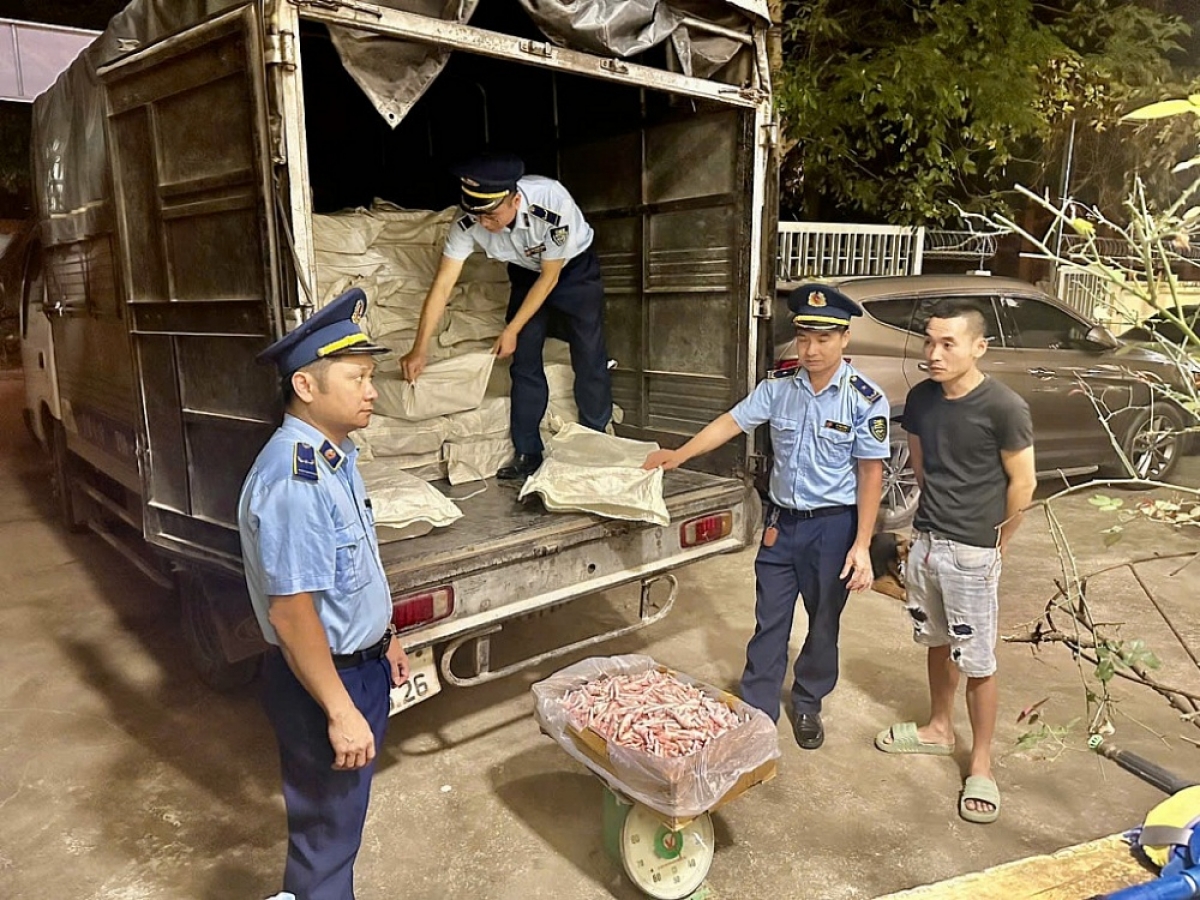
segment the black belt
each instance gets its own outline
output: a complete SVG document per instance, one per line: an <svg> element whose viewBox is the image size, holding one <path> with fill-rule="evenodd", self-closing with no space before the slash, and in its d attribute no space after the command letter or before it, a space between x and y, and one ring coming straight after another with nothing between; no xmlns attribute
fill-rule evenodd
<svg viewBox="0 0 1200 900"><path fill-rule="evenodd" d="M782 516L801 520L833 515L852 512L856 510L856 506L844 505L839 505L805 510L797 510L784 507L776 506Z"/></svg>
<svg viewBox="0 0 1200 900"><path fill-rule="evenodd" d="M390 627L376 644L349 654L333 654L332 659L336 669L343 669L352 668L384 657L392 639L392 630Z"/></svg>

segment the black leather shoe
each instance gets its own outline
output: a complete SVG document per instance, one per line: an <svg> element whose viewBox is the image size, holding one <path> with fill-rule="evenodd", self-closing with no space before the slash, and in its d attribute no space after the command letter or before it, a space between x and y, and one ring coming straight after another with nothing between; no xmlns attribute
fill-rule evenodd
<svg viewBox="0 0 1200 900"><path fill-rule="evenodd" d="M517 454L510 464L500 469L497 473L497 478L503 480L512 480L525 479L534 473L541 465L543 461L543 454Z"/></svg>
<svg viewBox="0 0 1200 900"><path fill-rule="evenodd" d="M820 714L816 713L803 713L794 715L793 730L796 742L802 749L815 750L823 744L825 736Z"/></svg>

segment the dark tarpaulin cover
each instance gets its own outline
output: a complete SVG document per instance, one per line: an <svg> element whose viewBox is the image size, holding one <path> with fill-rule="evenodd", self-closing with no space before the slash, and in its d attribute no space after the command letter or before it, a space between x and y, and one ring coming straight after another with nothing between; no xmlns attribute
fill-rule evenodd
<svg viewBox="0 0 1200 900"><path fill-rule="evenodd" d="M749 34L755 21L766 23L769 19L765 0L577 0L521 0L522 5L546 35L555 42L606 56L630 57L669 39L675 62L683 73L699 77L709 77L729 62L744 45L733 39L690 27L684 19L700 19L725 28Z"/></svg>
<svg viewBox="0 0 1200 900"><path fill-rule="evenodd" d="M96 69L119 57L231 9L250 5L244 0L133 0L57 80L55 86L34 100L32 153L35 199L38 218L48 223L44 239L53 244L68 242L111 229L106 144L104 138L104 101ZM438 48L380 37L357 29L330 27L331 36L344 65L383 116L395 127L445 65L449 52ZM376 5L462 22L473 12L479 0L379 0Z"/></svg>
<svg viewBox="0 0 1200 900"><path fill-rule="evenodd" d="M36 210L47 242L57 245L111 229L103 96L95 71L108 62L223 12L250 4L245 0L133 0L33 105L33 172ZM554 40L607 56L629 56L670 38L675 62L683 72L706 78L730 61L741 46L736 40L687 27L684 18L693 17L747 33L756 21L766 21L767 11L763 0L520 0L541 29ZM331 38L346 69L392 127L399 123L441 71L450 55L446 49L383 37L362 29L330 27ZM377 0L376 5L456 22L467 22L480 0Z"/></svg>

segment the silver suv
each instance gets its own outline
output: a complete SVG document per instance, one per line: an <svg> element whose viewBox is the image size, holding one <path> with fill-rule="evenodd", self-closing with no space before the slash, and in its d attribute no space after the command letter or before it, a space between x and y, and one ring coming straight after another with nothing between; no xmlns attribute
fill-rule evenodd
<svg viewBox="0 0 1200 900"><path fill-rule="evenodd" d="M989 347L979 368L1013 388L1028 402L1033 420L1038 474L1078 475L1107 470L1122 476L1119 460L1097 412L1097 404L1110 415L1107 422L1141 477L1164 480L1171 474L1185 446L1181 433L1189 416L1182 408L1151 394L1150 381L1177 383L1181 373L1167 358L1144 347L1120 342L1105 329L1026 282L989 276L926 276L863 278L826 281L862 305L866 315L852 320L848 359L883 390L891 403L894 420L901 414L909 387L924 379L923 330L932 303L949 298L973 301L987 320ZM885 469L883 528L900 528L912 520L918 493L908 456L906 438L897 421L893 421L893 454ZM794 364L793 331L785 300L796 284L779 284L774 321L777 364Z"/></svg>

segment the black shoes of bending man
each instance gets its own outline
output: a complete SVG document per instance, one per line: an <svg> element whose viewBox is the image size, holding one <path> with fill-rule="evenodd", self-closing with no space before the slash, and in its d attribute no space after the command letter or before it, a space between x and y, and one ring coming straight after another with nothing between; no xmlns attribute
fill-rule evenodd
<svg viewBox="0 0 1200 900"><path fill-rule="evenodd" d="M534 473L541 465L543 461L543 454L517 454L511 463L500 469L497 473L497 478L503 480L514 480L525 479Z"/></svg>

